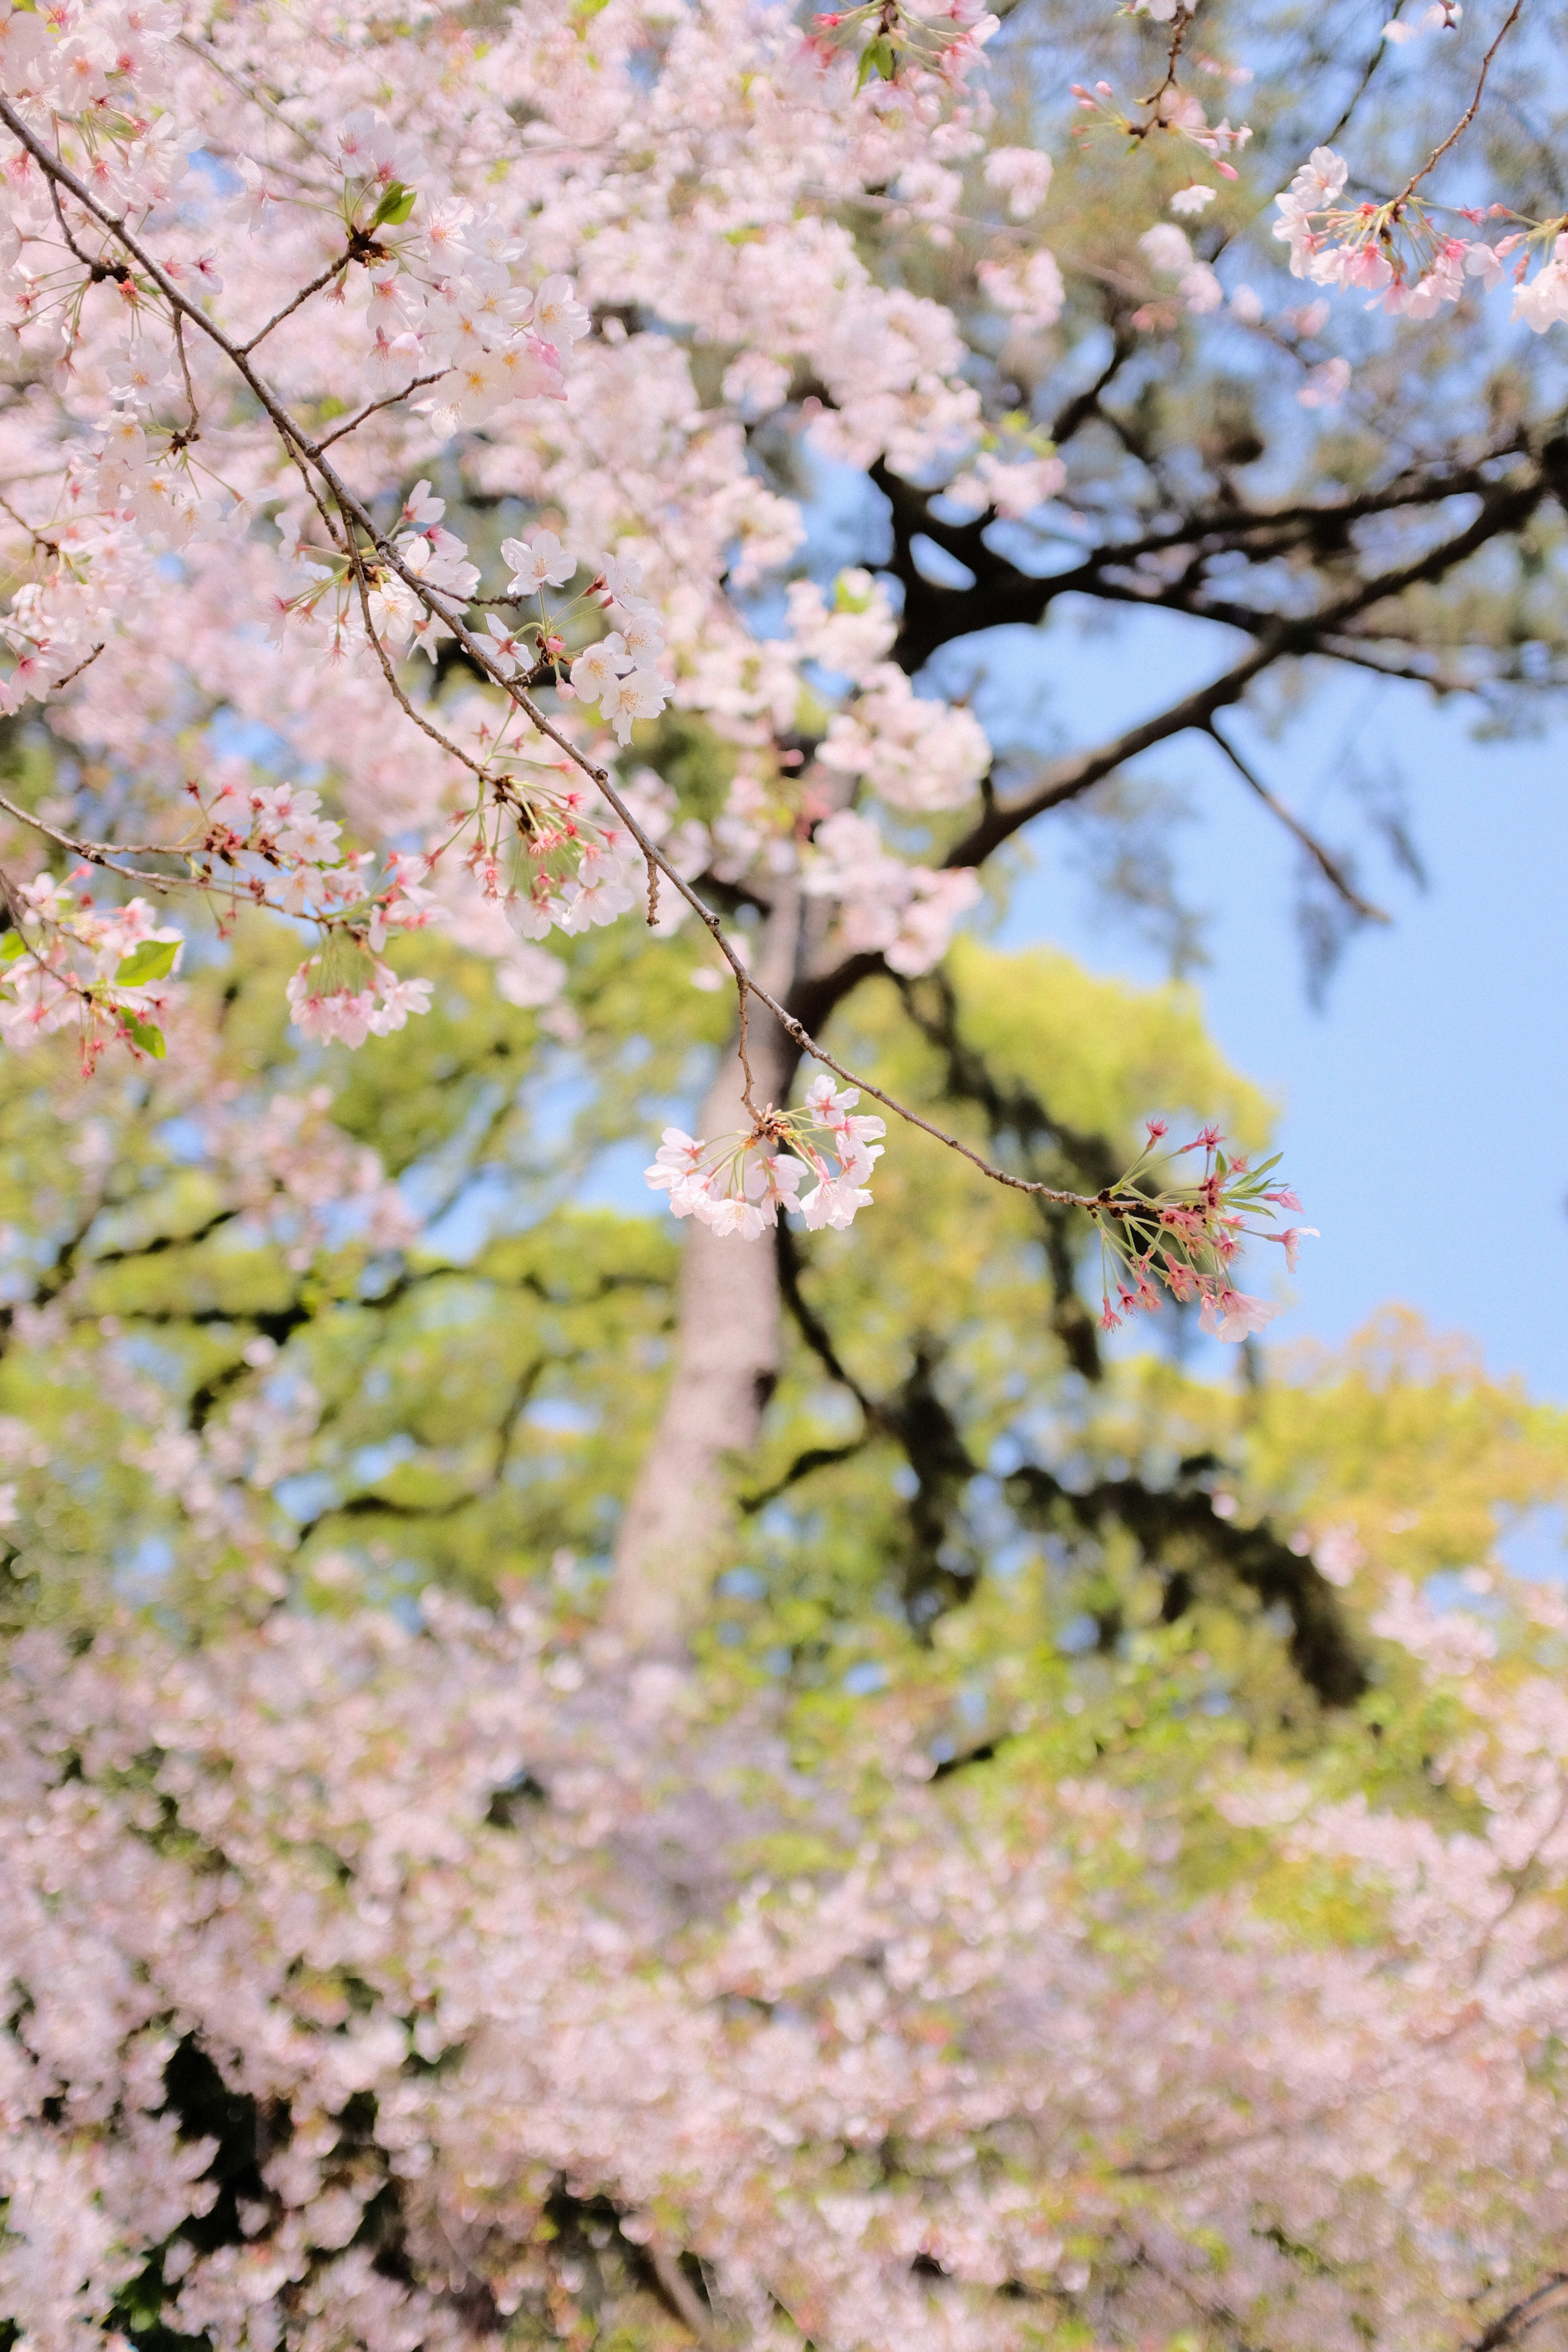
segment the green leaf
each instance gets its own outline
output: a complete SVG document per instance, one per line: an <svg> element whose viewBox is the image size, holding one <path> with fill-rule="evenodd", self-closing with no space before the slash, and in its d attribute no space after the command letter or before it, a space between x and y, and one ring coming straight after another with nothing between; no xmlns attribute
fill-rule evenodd
<svg viewBox="0 0 1568 2352"><path fill-rule="evenodd" d="M384 225L399 226L409 218L416 200L417 191L395 180L389 184L379 204L370 225L372 231Z"/></svg>
<svg viewBox="0 0 1568 2352"><path fill-rule="evenodd" d="M115 975L116 985L136 986L166 977L172 971L182 942L147 940L141 942L118 966Z"/></svg>
<svg viewBox="0 0 1568 2352"><path fill-rule="evenodd" d="M889 82L896 77L896 59L891 43L886 36L879 36L868 45L861 56L857 83L858 92L874 72Z"/></svg>
<svg viewBox="0 0 1568 2352"><path fill-rule="evenodd" d="M579 39L584 37L587 25L607 5L607 0L576 0L571 11L570 19L574 30Z"/></svg>
<svg viewBox="0 0 1568 2352"><path fill-rule="evenodd" d="M156 1025L142 1022L124 1008L121 1008L121 1015L126 1034L134 1045L155 1059L165 1059L165 1042L162 1032Z"/></svg>
<svg viewBox="0 0 1568 2352"><path fill-rule="evenodd" d="M17 961L27 952L26 944L19 931L11 928L0 941L0 963L8 963Z"/></svg>

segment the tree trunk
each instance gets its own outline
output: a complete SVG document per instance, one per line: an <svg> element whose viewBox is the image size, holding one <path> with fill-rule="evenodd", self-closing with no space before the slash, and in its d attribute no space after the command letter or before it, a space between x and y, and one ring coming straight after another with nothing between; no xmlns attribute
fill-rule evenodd
<svg viewBox="0 0 1568 2352"><path fill-rule="evenodd" d="M688 1229L681 1272L676 1363L660 1422L621 1521L607 1621L636 1650L674 1654L733 1548L734 1513L730 1490L734 1466L755 1447L763 1414L779 1376L782 1341L775 1254L769 1235L756 1241L719 1236L692 1219ZM787 1000L801 949L801 903L797 888L784 884L763 929L754 977L779 1001ZM752 1003L747 1048L759 1108L784 1102L799 1055L773 1017ZM702 1109L699 1133L709 1139L749 1128L737 1038L729 1050Z"/></svg>

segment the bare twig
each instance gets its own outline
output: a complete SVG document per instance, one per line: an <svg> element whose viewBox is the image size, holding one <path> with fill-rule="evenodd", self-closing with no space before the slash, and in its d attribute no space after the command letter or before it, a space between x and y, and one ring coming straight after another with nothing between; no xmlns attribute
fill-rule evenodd
<svg viewBox="0 0 1568 2352"><path fill-rule="evenodd" d="M0 497L0 510L28 535L35 547L48 554L58 555L59 551L58 542L37 530L4 499Z"/></svg>
<svg viewBox="0 0 1568 2352"><path fill-rule="evenodd" d="M60 678L55 681L49 691L59 692L71 684L96 660L105 648L105 641L100 641L76 667Z"/></svg>
<svg viewBox="0 0 1568 2352"><path fill-rule="evenodd" d="M386 684L401 709L432 741L470 771L486 788L493 780L489 771L470 757L422 714L401 688L390 658L374 625L369 609L368 586L360 550L350 530L348 543L366 635L381 667Z"/></svg>
<svg viewBox="0 0 1568 2352"><path fill-rule="evenodd" d="M184 341L183 318L177 313L174 320L174 341L187 403L190 423L184 437L187 442L198 437L199 417Z"/></svg>
<svg viewBox="0 0 1568 2352"><path fill-rule="evenodd" d="M255 350L279 325L345 269L353 257L346 247L344 252L337 257L276 313L240 348L247 354Z"/></svg>
<svg viewBox="0 0 1568 2352"><path fill-rule="evenodd" d="M742 1103L755 1121L761 1118L753 1095L754 1081L748 1053L748 1037L749 1023L748 1002L750 983L743 970L736 973L739 1003L738 1055L743 1076Z"/></svg>
<svg viewBox="0 0 1568 2352"><path fill-rule="evenodd" d="M1361 919L1386 925L1392 921L1390 915L1357 892L1342 865L1250 769L1211 718L1205 730L1249 788L1303 847L1340 897Z"/></svg>
<svg viewBox="0 0 1568 2352"><path fill-rule="evenodd" d="M158 845L142 845L127 848L117 845L99 843L69 835L0 794L0 809L82 860L131 880L141 881L164 891L197 882L197 877L163 875L127 866L118 862L121 856L153 854L184 857L188 854L182 850L165 850Z"/></svg>
<svg viewBox="0 0 1568 2352"><path fill-rule="evenodd" d="M320 436L318 446L323 449L354 431L374 413L395 406L405 400L415 391L438 382L450 370L443 369L414 379L402 391L370 403L355 415Z"/></svg>
<svg viewBox="0 0 1568 2352"><path fill-rule="evenodd" d="M1478 113L1492 62L1504 39L1521 14L1522 0L1513 0L1513 5L1483 58L1475 91L1468 108L1453 129L1433 152L1425 165L1414 174L1394 201L1394 212L1404 205L1414 191L1470 126Z"/></svg>
<svg viewBox="0 0 1568 2352"><path fill-rule="evenodd" d="M1193 21L1193 14L1189 7L1180 4L1176 8L1163 79L1155 91L1136 102L1143 108L1156 110L1145 121L1131 128L1131 135L1137 140L1144 139L1163 119L1157 110L1166 93L1177 86L1177 67L1187 32Z"/></svg>

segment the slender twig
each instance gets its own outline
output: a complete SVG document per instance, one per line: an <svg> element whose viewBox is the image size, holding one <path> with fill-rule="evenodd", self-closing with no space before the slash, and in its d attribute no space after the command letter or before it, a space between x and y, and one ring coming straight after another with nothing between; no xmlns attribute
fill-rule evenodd
<svg viewBox="0 0 1568 2352"><path fill-rule="evenodd" d="M1341 864L1250 769L1211 718L1205 729L1242 780L1303 847L1341 898L1361 919L1386 925L1392 922L1388 913L1363 897L1356 889Z"/></svg>
<svg viewBox="0 0 1568 2352"><path fill-rule="evenodd" d="M96 843L70 836L0 793L0 809L83 860L131 880L144 882L163 891L198 881L197 877L163 875L124 866L117 862L118 856L153 854L183 856L186 853L176 850L164 851L156 845L144 845L130 849L121 849L115 845Z"/></svg>
<svg viewBox="0 0 1568 2352"><path fill-rule="evenodd" d="M748 1010L749 979L742 969L736 971L739 1003L738 1055L743 1076L742 1103L755 1121L761 1117L753 1097L754 1081L748 1053L749 1013Z"/></svg>
<svg viewBox="0 0 1568 2352"><path fill-rule="evenodd" d="M337 257L276 313L240 348L248 355L285 320L342 272L353 257L346 247L344 252Z"/></svg>
<svg viewBox="0 0 1568 2352"><path fill-rule="evenodd" d="M177 313L174 324L174 336L186 398L190 421L188 429L183 437L187 442L198 437L199 417L184 341L183 318Z"/></svg>
<svg viewBox="0 0 1568 2352"><path fill-rule="evenodd" d="M405 713L432 740L475 775L482 786L488 787L493 780L491 772L468 754L422 714L399 685L390 658L374 625L369 609L368 586L360 550L351 532L348 543L367 638L374 652L390 691Z"/></svg>
<svg viewBox="0 0 1568 2352"><path fill-rule="evenodd" d="M1178 5L1173 28L1163 79L1155 91L1136 102L1144 109L1157 109L1167 91L1177 86L1177 67L1187 32L1193 21L1192 10L1184 5ZM1131 137L1141 141L1163 120L1157 111L1141 124L1131 127Z"/></svg>
<svg viewBox="0 0 1568 2352"><path fill-rule="evenodd" d="M75 681L99 656L105 648L105 641L100 641L76 667L60 678L55 681L49 691L59 692Z"/></svg>
<svg viewBox="0 0 1568 2352"><path fill-rule="evenodd" d="M374 414L394 406L405 400L415 391L438 382L450 370L443 369L414 379L402 391L370 403L355 415L320 436L318 446L323 449L354 431Z"/></svg>
<svg viewBox="0 0 1568 2352"><path fill-rule="evenodd" d="M0 511L6 515L17 527L27 534L36 548L50 555L58 555L59 551L58 542L39 532L24 519L4 498L0 498Z"/></svg>
<svg viewBox="0 0 1568 2352"><path fill-rule="evenodd" d="M1394 201L1394 212L1402 207L1415 189L1470 126L1478 113L1492 62L1504 39L1521 16L1523 0L1513 0L1513 5L1483 58L1475 91L1468 109L1450 132L1433 152L1425 165L1414 174Z"/></svg>

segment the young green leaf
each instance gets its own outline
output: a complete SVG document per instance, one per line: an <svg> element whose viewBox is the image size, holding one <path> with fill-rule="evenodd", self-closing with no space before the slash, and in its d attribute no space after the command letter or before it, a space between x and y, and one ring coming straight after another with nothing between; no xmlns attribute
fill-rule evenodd
<svg viewBox="0 0 1568 2352"><path fill-rule="evenodd" d="M124 1008L121 1008L121 1016L126 1034L134 1045L155 1059L165 1059L165 1042L162 1032L156 1025L143 1022Z"/></svg>
<svg viewBox="0 0 1568 2352"><path fill-rule="evenodd" d="M417 191L394 180L388 186L372 219L372 230L384 225L400 226L409 218L416 200Z"/></svg>
<svg viewBox="0 0 1568 2352"><path fill-rule="evenodd" d="M147 940L141 942L120 963L115 973L116 985L136 986L166 977L171 972L183 942Z"/></svg>

